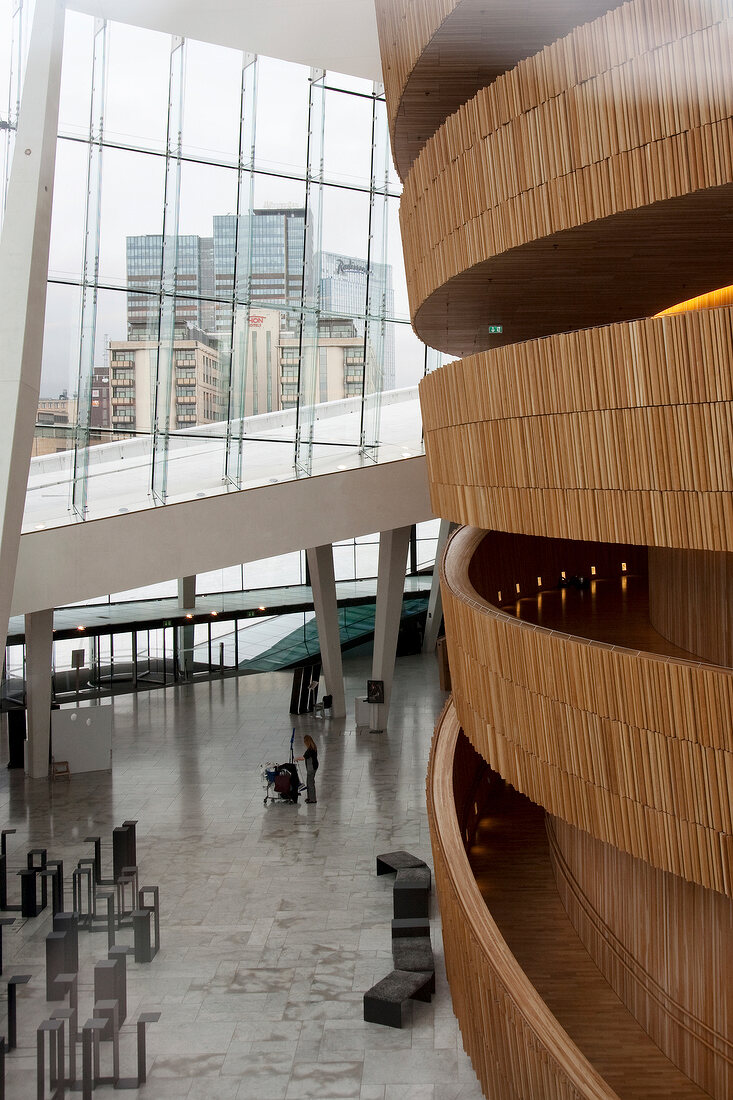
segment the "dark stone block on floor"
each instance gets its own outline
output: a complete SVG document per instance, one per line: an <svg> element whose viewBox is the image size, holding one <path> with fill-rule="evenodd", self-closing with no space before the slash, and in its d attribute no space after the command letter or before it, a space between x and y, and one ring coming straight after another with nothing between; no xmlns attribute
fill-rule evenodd
<svg viewBox="0 0 733 1100"><path fill-rule="evenodd" d="M434 959L430 937L418 936L399 938L393 941L393 961L396 970L412 972L434 972ZM434 992L434 979L431 991Z"/></svg>
<svg viewBox="0 0 733 1100"><path fill-rule="evenodd" d="M400 919L429 916L429 901L431 886L431 876L430 869L426 866L406 869L398 871L394 886L393 897L394 903L393 912L394 918Z"/></svg>
<svg viewBox="0 0 733 1100"><path fill-rule="evenodd" d="M414 917L410 918L393 919L391 923L391 932L393 940L401 937L420 936L430 936L430 922L428 917Z"/></svg>
<svg viewBox="0 0 733 1100"><path fill-rule="evenodd" d="M431 972L423 973L394 970L364 994L364 1021L401 1029L403 1007L407 1000L414 999L429 1001L431 996L431 985L434 981L434 976Z"/></svg>
<svg viewBox="0 0 733 1100"><path fill-rule="evenodd" d="M393 873L403 869L422 867L427 867L425 861L404 850L381 854L376 857L376 871L377 875Z"/></svg>

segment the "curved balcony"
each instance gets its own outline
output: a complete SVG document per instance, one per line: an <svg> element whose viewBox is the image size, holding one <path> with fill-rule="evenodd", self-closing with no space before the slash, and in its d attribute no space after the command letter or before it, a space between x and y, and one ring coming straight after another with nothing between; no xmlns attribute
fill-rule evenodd
<svg viewBox="0 0 733 1100"><path fill-rule="evenodd" d="M728 67L732 18L721 18L719 5L684 2L669 19L653 19L646 4L628 4L575 31L512 69L457 110L424 146L407 176L400 210L412 317L417 334L434 347L460 356L510 342L652 314L730 281L728 234L733 163L729 155L733 109ZM658 73L675 74L662 87Z"/></svg>
<svg viewBox="0 0 733 1100"><path fill-rule="evenodd" d="M486 351L447 366L427 377L420 386L432 504L435 513L472 526L546 536L702 550L733 551L733 374L722 366L733 362L733 308L729 307L613 325Z"/></svg>
<svg viewBox="0 0 733 1100"><path fill-rule="evenodd" d="M615 1092L609 1088L550 1012L510 952L481 895L467 859L456 813L454 786L454 762L459 725L453 706L447 707L437 728L427 779L428 802L436 882L441 908L446 963L455 1011L461 1025L464 1044L487 1096L530 1096L550 1100L620 1100ZM521 1093L511 1086L518 1072L522 1074Z"/></svg>
<svg viewBox="0 0 733 1100"><path fill-rule="evenodd" d="M513 0L494 0L489 9L485 0L376 0L377 20L395 163L403 180L426 141L447 118L477 92L529 54L534 53L566 32L579 22L596 17L615 5L609 0L562 0L533 7L531 21Z"/></svg>
<svg viewBox="0 0 733 1100"><path fill-rule="evenodd" d="M563 820L655 867L730 896L733 892L733 801L728 777L733 766L733 671L703 662L636 650L524 622L483 598L474 583L481 572L481 590L507 590L512 564L520 555L511 543L488 548L481 565L475 560L484 540L512 538L464 528L453 536L444 559L443 594L455 704L461 726L478 753L515 788ZM525 547L520 558L539 571L541 558ZM596 559L603 549L577 543L579 548Z"/></svg>

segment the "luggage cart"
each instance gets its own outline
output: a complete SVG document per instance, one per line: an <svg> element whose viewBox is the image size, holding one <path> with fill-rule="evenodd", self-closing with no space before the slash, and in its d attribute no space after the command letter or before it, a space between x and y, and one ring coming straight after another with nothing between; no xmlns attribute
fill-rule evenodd
<svg viewBox="0 0 733 1100"><path fill-rule="evenodd" d="M305 784L302 782L297 764L294 759L294 745L295 729L293 729L290 744L290 757L288 763L267 762L261 765L261 780L265 792L263 803L282 801L297 804L300 791L305 790Z"/></svg>

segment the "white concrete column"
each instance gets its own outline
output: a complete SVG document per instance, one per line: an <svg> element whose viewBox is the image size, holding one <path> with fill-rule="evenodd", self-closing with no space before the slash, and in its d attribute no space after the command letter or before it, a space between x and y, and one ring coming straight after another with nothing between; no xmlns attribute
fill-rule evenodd
<svg viewBox="0 0 733 1100"><path fill-rule="evenodd" d="M40 386L56 142L64 19L63 0L37 0L31 36L0 248L0 452L0 638L4 645L14 582Z"/></svg>
<svg viewBox="0 0 733 1100"><path fill-rule="evenodd" d="M441 519L436 547L435 563L430 594L422 649L423 653L431 653L435 651L440 627L443 615L442 595L440 585L440 566L449 534L455 525L448 520Z"/></svg>
<svg viewBox="0 0 733 1100"><path fill-rule="evenodd" d="M307 549L306 553L310 575L321 654L322 667L326 689L325 694L330 694L333 700L332 713L334 717L345 717L346 713L338 607L336 593L332 546L328 544Z"/></svg>
<svg viewBox="0 0 733 1100"><path fill-rule="evenodd" d="M179 658L179 670L187 680L193 673L193 653L195 637L195 629L192 623L191 625L177 628L177 643ZM178 602L181 610L186 612L195 610L196 575L178 578Z"/></svg>
<svg viewBox="0 0 733 1100"><path fill-rule="evenodd" d="M178 602L181 608L185 610L193 610L195 606L196 584L196 575L183 577L178 579L177 583L178 587Z"/></svg>
<svg viewBox="0 0 733 1100"><path fill-rule="evenodd" d="M27 735L25 759L25 771L30 778L44 778L48 776L49 764L52 681L53 609L30 613L25 616Z"/></svg>
<svg viewBox="0 0 733 1100"><path fill-rule="evenodd" d="M372 673L372 679L384 681L384 704L374 704L371 709L371 729L386 729L388 717L404 591L405 575L410 539L411 526L380 532Z"/></svg>

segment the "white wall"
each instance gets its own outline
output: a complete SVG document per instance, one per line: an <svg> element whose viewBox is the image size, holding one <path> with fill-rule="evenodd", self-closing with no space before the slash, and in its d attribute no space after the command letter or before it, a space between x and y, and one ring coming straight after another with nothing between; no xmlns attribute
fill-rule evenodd
<svg viewBox="0 0 733 1100"><path fill-rule="evenodd" d="M22 535L11 614L18 615L177 578L432 519L424 455L414 458L251 489L26 534Z"/></svg>

